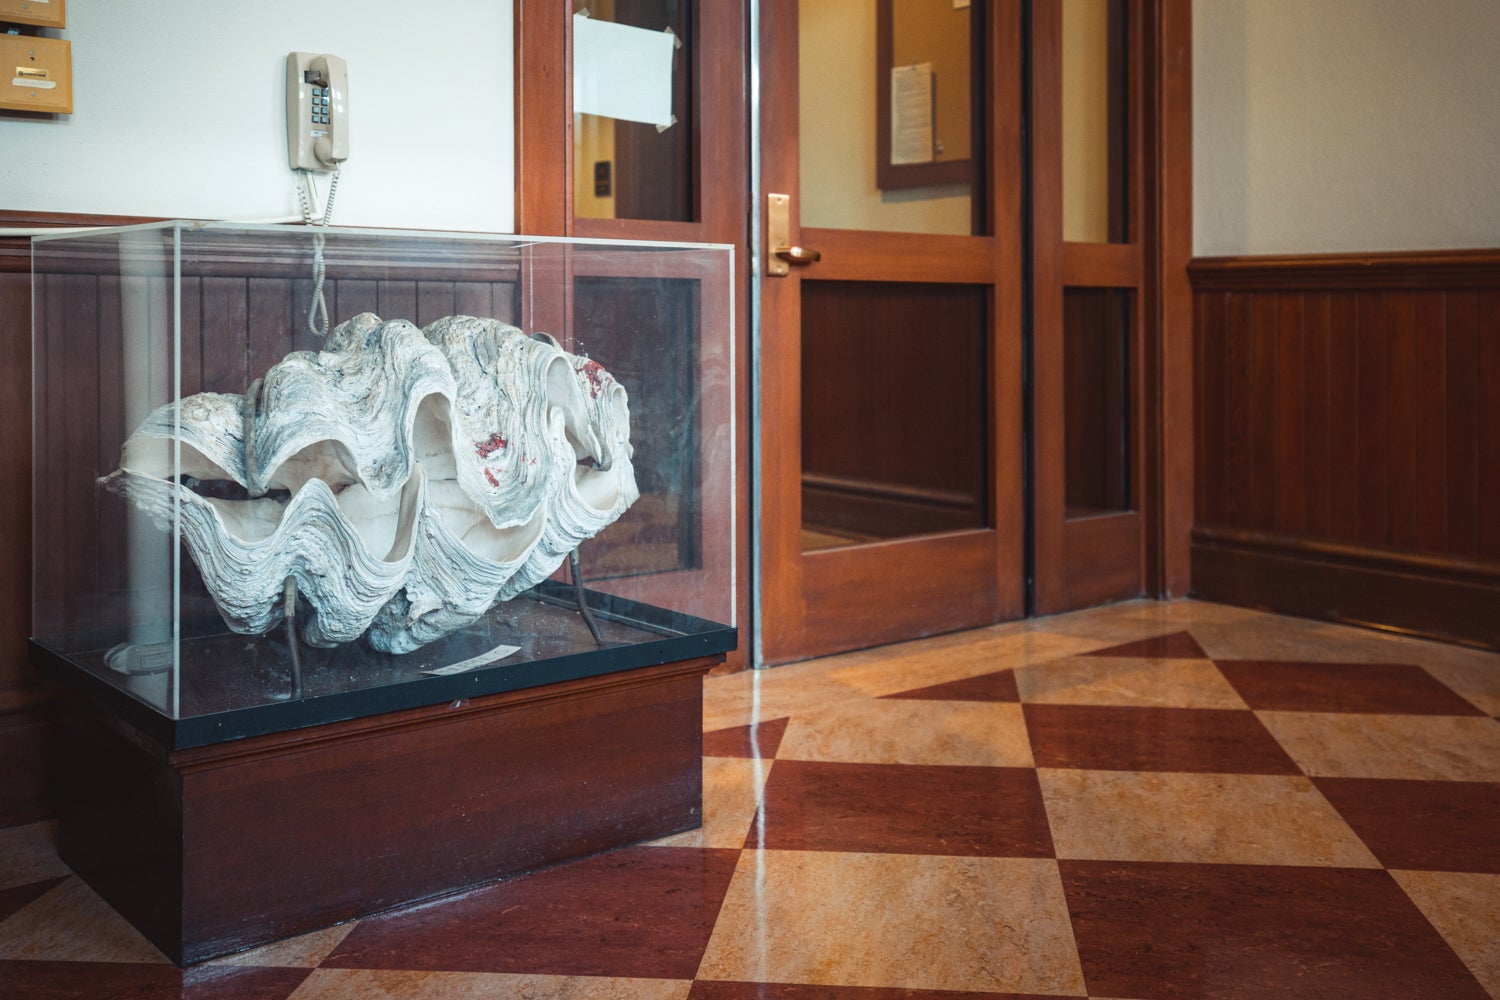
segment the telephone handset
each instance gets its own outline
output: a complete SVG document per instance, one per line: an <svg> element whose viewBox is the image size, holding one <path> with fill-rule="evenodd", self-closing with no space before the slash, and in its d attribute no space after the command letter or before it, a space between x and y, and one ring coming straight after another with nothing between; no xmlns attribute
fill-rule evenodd
<svg viewBox="0 0 1500 1000"><path fill-rule="evenodd" d="M344 60L336 56L293 51L287 58L287 87L286 91L289 163L292 168L325 171L333 170L349 156L348 124L347 68Z"/></svg>

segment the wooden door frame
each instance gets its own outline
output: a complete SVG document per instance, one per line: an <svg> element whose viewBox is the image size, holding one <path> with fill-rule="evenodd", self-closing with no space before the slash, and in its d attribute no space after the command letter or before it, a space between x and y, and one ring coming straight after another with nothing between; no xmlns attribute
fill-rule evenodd
<svg viewBox="0 0 1500 1000"><path fill-rule="evenodd" d="M1031 44L1032 122L1032 252L1033 518L1034 612L1049 614L1140 595L1168 598L1185 595L1189 586L1189 548L1192 520L1192 320L1187 265L1191 257L1191 0L1128 0L1126 31L1139 42L1127 45L1129 141L1125 153L1129 182L1126 242L1107 244L1064 242L1061 227L1061 0L1032 0ZM1069 287L1121 288L1134 292L1130 366L1130 511L1069 519L1065 515L1063 360L1063 290Z"/></svg>
<svg viewBox="0 0 1500 1000"><path fill-rule="evenodd" d="M693 60L697 93L698 219L690 222L583 218L573 216L573 143L571 33L572 4L551 0L515 0L515 186L516 232L528 235L730 244L735 247L733 286L735 393L734 451L736 464L735 611L741 637L738 649L729 654L724 669L739 669L748 663L751 608L750 585L750 364L748 252L749 155L744 117L749 106L745 12L735 3L701 3L696 19L700 55L711 52L712 57ZM553 304L566 314L569 304Z"/></svg>

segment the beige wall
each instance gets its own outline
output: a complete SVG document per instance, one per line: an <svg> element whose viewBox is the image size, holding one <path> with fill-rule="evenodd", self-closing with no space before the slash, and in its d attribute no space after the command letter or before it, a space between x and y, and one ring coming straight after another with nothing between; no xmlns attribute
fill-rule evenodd
<svg viewBox="0 0 1500 1000"><path fill-rule="evenodd" d="M333 221L337 224L507 231L513 226L512 14L510 1L430 0L419 12L400 0L257 0L253 3L208 3L203 0L71 0L64 35L72 44L75 114L50 119L0 115L0 209L201 218L252 219L297 214L296 183L286 157L285 60L289 51L329 52L346 58L349 73L350 157L343 171Z"/></svg>
<svg viewBox="0 0 1500 1000"><path fill-rule="evenodd" d="M811 0L799 4L800 38L801 225L888 231L966 234L970 231L970 204L965 187L953 186L882 192L875 184L875 6L873 0Z"/></svg>
<svg viewBox="0 0 1500 1000"><path fill-rule="evenodd" d="M1195 253L1202 255L1257 253L1403 250L1500 246L1500 3L1495 0L1195 0L1193 45Z"/></svg>
<svg viewBox="0 0 1500 1000"><path fill-rule="evenodd" d="M1109 170L1108 97L1109 87L1108 0L1066 0L1062 9L1063 78L1062 83L1063 200L1062 211L1063 238L1068 241L1109 242Z"/></svg>

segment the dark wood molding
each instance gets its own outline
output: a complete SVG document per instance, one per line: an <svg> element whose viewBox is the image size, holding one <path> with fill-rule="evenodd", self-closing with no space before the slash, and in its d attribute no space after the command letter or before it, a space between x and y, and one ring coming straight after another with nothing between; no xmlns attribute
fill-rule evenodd
<svg viewBox="0 0 1500 1000"><path fill-rule="evenodd" d="M565 235L570 231L572 198L572 150L571 67L567 5L561 6L551 0L517 0L515 7L515 48L514 71L515 113L515 207L517 231L533 235Z"/></svg>
<svg viewBox="0 0 1500 1000"><path fill-rule="evenodd" d="M103 226L107 227L131 225L157 220L127 216L107 216L52 212L9 210L0 209L0 229L29 229ZM29 237L9 236L0 235L0 272L22 273L29 272L31 267L31 246Z"/></svg>
<svg viewBox="0 0 1500 1000"><path fill-rule="evenodd" d="M1147 256L1146 315L1158 324L1158 341L1147 363L1145 388L1154 435L1147 441L1145 464L1148 495L1156 498L1145 513L1146 592L1165 598L1184 596L1190 587L1190 534L1193 522L1194 486L1194 330L1193 303L1187 268L1192 255L1193 224L1192 91L1192 0L1159 0L1150 44L1152 65L1151 106L1156 128L1148 155L1150 176L1145 185L1146 211L1157 227L1155 253Z"/></svg>
<svg viewBox="0 0 1500 1000"><path fill-rule="evenodd" d="M1200 525L1193 531L1193 594L1206 599L1327 620L1378 627L1439 639L1500 649L1500 619L1494 612L1500 605L1500 559L1474 558L1435 553L1421 553L1390 547L1212 525Z"/></svg>
<svg viewBox="0 0 1500 1000"><path fill-rule="evenodd" d="M1193 289L1198 292L1255 289L1294 290L1388 290L1487 288L1500 287L1500 249L1478 249L1344 254L1252 255L1193 258L1188 269Z"/></svg>

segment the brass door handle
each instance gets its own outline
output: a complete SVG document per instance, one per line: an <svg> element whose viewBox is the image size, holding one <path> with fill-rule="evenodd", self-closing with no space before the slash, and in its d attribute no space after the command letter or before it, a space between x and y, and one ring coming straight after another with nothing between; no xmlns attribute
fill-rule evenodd
<svg viewBox="0 0 1500 1000"><path fill-rule="evenodd" d="M790 265L804 266L822 259L819 251L793 244L791 240L792 235L790 201L790 196L782 193L767 193L767 229L765 271L768 276L784 277L790 273Z"/></svg>
<svg viewBox="0 0 1500 1000"><path fill-rule="evenodd" d="M816 250L799 246L791 246L783 245L775 248L771 252L777 257L792 264L804 265L819 261L822 254Z"/></svg>

